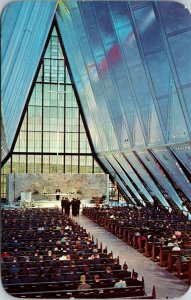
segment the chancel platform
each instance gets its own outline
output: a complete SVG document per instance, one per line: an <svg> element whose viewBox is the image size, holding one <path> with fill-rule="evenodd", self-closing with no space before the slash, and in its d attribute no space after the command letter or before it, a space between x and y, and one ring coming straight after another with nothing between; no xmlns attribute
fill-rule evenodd
<svg viewBox="0 0 191 300"><path fill-rule="evenodd" d="M49 201L53 201L55 199L58 201L60 199L63 197L66 197L70 199L74 197L76 197L75 193L73 192L69 193L44 193L41 195L42 199L49 200ZM57 200L56 197L58 197L59 195L59 199Z"/></svg>

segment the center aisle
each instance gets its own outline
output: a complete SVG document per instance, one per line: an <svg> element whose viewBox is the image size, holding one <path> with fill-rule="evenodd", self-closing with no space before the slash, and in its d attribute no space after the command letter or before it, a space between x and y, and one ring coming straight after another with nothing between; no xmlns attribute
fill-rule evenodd
<svg viewBox="0 0 191 300"><path fill-rule="evenodd" d="M77 222L82 226L93 236L96 241L97 238L99 246L101 241L104 249L105 246L107 246L109 252L113 251L113 257L119 256L120 262L122 266L125 260L127 264L130 271L135 270L139 275L138 279L142 280L141 279L143 275L145 283L145 290L147 295L151 295L153 285L155 285L157 299L176 298L185 295L184 299L191 299L184 294L189 290L189 285L184 282L184 280L180 280L172 274L166 271L165 268L162 268L148 258L145 257L139 253L134 249L128 245L123 241L119 239L109 232L102 227L97 224L81 214L73 219ZM191 287L188 293L191 294Z"/></svg>

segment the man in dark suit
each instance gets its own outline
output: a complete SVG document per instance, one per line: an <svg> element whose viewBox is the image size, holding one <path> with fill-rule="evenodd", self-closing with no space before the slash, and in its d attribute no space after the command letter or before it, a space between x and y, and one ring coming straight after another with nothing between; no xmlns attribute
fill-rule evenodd
<svg viewBox="0 0 191 300"><path fill-rule="evenodd" d="M110 280L114 279L114 275L110 266L106 266L105 272L104 272L102 276L103 276L104 279L112 279Z"/></svg>
<svg viewBox="0 0 191 300"><path fill-rule="evenodd" d="M69 217L70 213L70 208L71 204L68 198L65 198L65 215L68 215Z"/></svg>
<svg viewBox="0 0 191 300"><path fill-rule="evenodd" d="M56 200L59 201L60 197L60 189L58 188L56 188Z"/></svg>
<svg viewBox="0 0 191 300"><path fill-rule="evenodd" d="M79 215L80 203L81 203L78 197L76 200L74 197L72 201L71 200L72 210L72 215L74 216L78 216Z"/></svg>
<svg viewBox="0 0 191 300"><path fill-rule="evenodd" d="M65 205L66 201L64 196L61 201L62 214L63 216L63 210L65 213L65 208L66 206Z"/></svg>
<svg viewBox="0 0 191 300"><path fill-rule="evenodd" d="M143 283L139 280L138 279L138 273L137 272L133 272L132 275L132 277L127 279L126 282L128 287L129 286L141 286L142 284Z"/></svg>

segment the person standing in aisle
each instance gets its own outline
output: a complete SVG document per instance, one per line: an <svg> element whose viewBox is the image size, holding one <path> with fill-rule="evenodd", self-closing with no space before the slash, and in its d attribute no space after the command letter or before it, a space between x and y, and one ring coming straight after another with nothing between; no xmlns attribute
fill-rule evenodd
<svg viewBox="0 0 191 300"><path fill-rule="evenodd" d="M68 215L69 217L70 213L70 209L71 203L68 198L65 198L65 215Z"/></svg>
<svg viewBox="0 0 191 300"><path fill-rule="evenodd" d="M74 216L78 216L79 215L80 203L81 203L78 197L76 200L74 197L72 201L71 200L72 210L72 215Z"/></svg>
<svg viewBox="0 0 191 300"><path fill-rule="evenodd" d="M61 211L63 216L63 211L65 214L66 204L65 206L66 202L65 197L63 197L61 201Z"/></svg>

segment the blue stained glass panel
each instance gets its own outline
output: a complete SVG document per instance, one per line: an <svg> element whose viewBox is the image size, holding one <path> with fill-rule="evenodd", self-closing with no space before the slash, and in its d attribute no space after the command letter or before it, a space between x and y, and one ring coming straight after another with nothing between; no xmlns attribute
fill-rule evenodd
<svg viewBox="0 0 191 300"><path fill-rule="evenodd" d="M154 176L159 183L163 188L169 195L180 209L182 209L182 202L180 198L176 192L166 176L165 175L163 171L151 156L146 150L145 152L139 153L138 154L138 155L144 163Z"/></svg>
<svg viewBox="0 0 191 300"><path fill-rule="evenodd" d="M189 11L183 4L173 1L158 1L158 5L164 22L165 28L167 34L181 30L191 26L191 20Z"/></svg>
<svg viewBox="0 0 191 300"><path fill-rule="evenodd" d="M191 30L188 31L184 32L183 32L177 35L176 35L169 37L169 43L177 73L180 83L182 86L191 83L191 71L190 73L191 67L191 54L190 56L191 50Z"/></svg>
<svg viewBox="0 0 191 300"><path fill-rule="evenodd" d="M168 60L164 51L159 51L159 52L151 54L146 56L146 59L150 73L155 90L156 96L159 97L171 94L173 92L176 90L169 64Z"/></svg>
<svg viewBox="0 0 191 300"><path fill-rule="evenodd" d="M145 53L158 49L162 48L163 46L161 37L159 29L154 11L152 7L153 6L145 6L145 7L138 9L134 12L135 18L138 28L141 39L141 42Z"/></svg>
<svg viewBox="0 0 191 300"><path fill-rule="evenodd" d="M171 154L167 148L163 148L159 150L153 150L154 155L158 158L161 163L162 164L173 179L176 184L180 187L190 200L191 200L191 186L189 182L189 181L184 174L184 173L179 164L172 154Z"/></svg>

